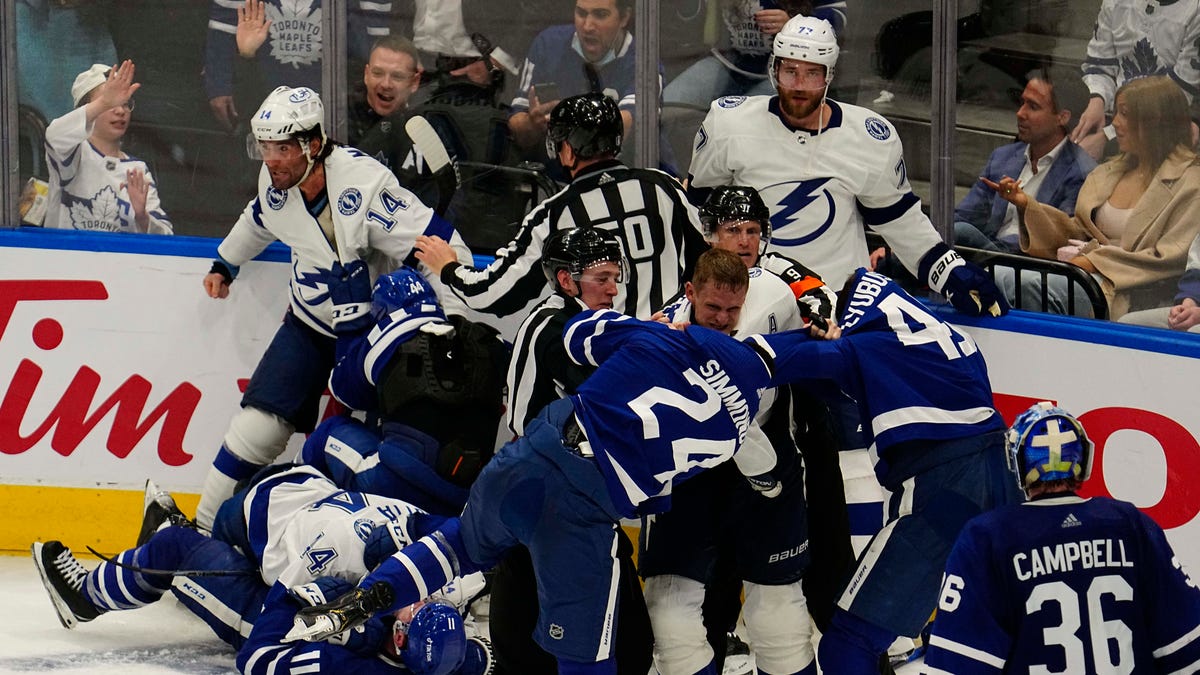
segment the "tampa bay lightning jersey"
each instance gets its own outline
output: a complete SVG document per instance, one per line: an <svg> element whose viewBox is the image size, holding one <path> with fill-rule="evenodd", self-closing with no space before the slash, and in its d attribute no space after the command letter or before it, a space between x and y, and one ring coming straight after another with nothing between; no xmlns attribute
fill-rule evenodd
<svg viewBox="0 0 1200 675"><path fill-rule="evenodd" d="M808 340L794 331L776 336L761 336L775 352L776 381L782 383L805 379L830 379L857 402L861 418L873 436L877 455L899 466L909 463L898 457L887 457L889 449L910 441L936 441L963 438L1005 428L1001 418L992 406L992 394L984 359L971 337L929 313L890 278L861 269L840 322L844 335L838 340ZM889 467L881 462L876 465L877 476L885 486L909 476L888 475Z"/></svg>
<svg viewBox="0 0 1200 675"><path fill-rule="evenodd" d="M234 267L244 264L277 239L290 247L292 260L291 309L307 326L332 338L332 303L328 289L333 263L364 260L371 269L372 278L395 269L410 256L417 235L436 235L451 243L461 261L471 261L470 252L451 225L399 184L395 176L384 165L356 150L338 145L324 161L327 203L314 217L298 186L281 192L273 187L265 163L260 171L257 197L251 200L217 250L222 260ZM411 261L438 293L442 305L448 313L463 314L466 308L424 264L417 266ZM332 243L323 227L333 232Z"/></svg>
<svg viewBox="0 0 1200 675"><path fill-rule="evenodd" d="M884 118L868 109L827 99L830 113L826 127L818 131L791 127L782 119L776 96L728 97L715 100L697 133L690 168L689 199L702 204L706 189L722 185L744 185L756 188L771 212L771 248L814 269L828 283L837 288L856 269L869 263L864 225L882 235L902 262L915 274L922 255L942 240L920 208L920 201L911 191L904 164L902 143L895 128Z"/></svg>
<svg viewBox="0 0 1200 675"><path fill-rule="evenodd" d="M43 226L53 228L113 232L138 232L127 186L127 170L142 170L148 185L146 208L149 219L147 231L154 234L173 234L173 227L160 203L156 184L145 162L129 156L120 158L105 156L87 140L93 128L87 125L85 107L80 107L52 121L46 129L45 138L46 157L49 168L48 206Z"/></svg>
<svg viewBox="0 0 1200 675"><path fill-rule="evenodd" d="M627 517L664 509L673 483L733 457L744 442L759 405L759 391L768 385L770 368L754 347L698 325L679 332L659 323L640 321L611 310L588 310L574 317L564 328L564 345L572 362L599 367L571 396L578 419L591 445L615 506Z"/></svg>
<svg viewBox="0 0 1200 675"><path fill-rule="evenodd" d="M1200 591L1179 564L1160 527L1131 504L1107 498L1082 499L1070 494L1002 507L977 517L967 524L950 554L923 672L962 675L981 673L1195 673L1200 666Z"/></svg>

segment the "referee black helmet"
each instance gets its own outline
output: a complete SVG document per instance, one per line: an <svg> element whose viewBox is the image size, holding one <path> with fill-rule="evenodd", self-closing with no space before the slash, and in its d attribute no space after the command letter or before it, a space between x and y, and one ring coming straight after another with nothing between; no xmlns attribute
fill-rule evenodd
<svg viewBox="0 0 1200 675"><path fill-rule="evenodd" d="M594 265L605 262L614 262L621 270L621 277L616 280L620 283L624 275L624 261L621 245L612 233L592 227L582 227L558 231L550 237L544 248L541 262L544 274L552 287L559 291L557 272L561 269L567 270L573 280L578 282L583 271Z"/></svg>
<svg viewBox="0 0 1200 675"><path fill-rule="evenodd" d="M620 151L624 126L619 109L613 100L601 93L589 93L569 97L561 101L551 112L548 123L546 141L548 156L556 158L561 142L567 142L579 159L589 159L604 155L615 155Z"/></svg>

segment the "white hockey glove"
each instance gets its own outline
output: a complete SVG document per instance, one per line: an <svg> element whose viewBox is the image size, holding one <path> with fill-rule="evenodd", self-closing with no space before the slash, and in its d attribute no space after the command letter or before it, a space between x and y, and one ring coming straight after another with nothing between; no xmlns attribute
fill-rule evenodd
<svg viewBox="0 0 1200 675"><path fill-rule="evenodd" d="M1003 316L1009 312L1008 302L987 273L976 265L963 259L959 254L944 243L939 243L924 255L919 264L919 277L925 280L931 289L942 294L958 311L971 316L982 316L985 312L995 317Z"/></svg>
<svg viewBox="0 0 1200 675"><path fill-rule="evenodd" d="M770 473L767 473L754 476L744 476L754 491L765 497L770 498L778 497L782 490L782 483L778 480Z"/></svg>

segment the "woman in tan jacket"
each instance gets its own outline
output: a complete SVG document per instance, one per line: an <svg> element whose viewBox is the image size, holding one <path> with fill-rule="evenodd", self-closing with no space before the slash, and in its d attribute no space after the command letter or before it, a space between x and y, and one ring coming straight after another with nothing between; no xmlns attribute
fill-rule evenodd
<svg viewBox="0 0 1200 675"><path fill-rule="evenodd" d="M1006 176L998 182L984 180L1003 198L1016 206L1020 215L1020 245L1023 252L1040 258L1061 260L1081 267L1097 279L1107 298L1113 320L1130 311L1171 305L1176 281L1184 271L1189 245L1200 231L1200 163L1194 150L1187 100L1176 83L1163 75L1129 81L1117 93L1113 124L1121 153L1095 169L1085 180L1078 196L1074 218L1026 195L1017 180ZM1066 282L1063 277L1051 277L1049 294L1066 297Z"/></svg>

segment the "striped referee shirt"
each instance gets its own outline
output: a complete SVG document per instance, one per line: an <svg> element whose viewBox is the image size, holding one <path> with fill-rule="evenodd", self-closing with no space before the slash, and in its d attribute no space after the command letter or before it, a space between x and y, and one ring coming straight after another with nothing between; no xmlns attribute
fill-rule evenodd
<svg viewBox="0 0 1200 675"><path fill-rule="evenodd" d="M523 435L526 424L540 413L543 407L557 399L574 393L576 388L595 369L575 364L567 357L563 342L563 330L569 319L588 308L577 298L570 298L560 293L555 293L538 305L520 326L515 336L513 354L510 360L507 381L509 395L508 424L514 434Z"/></svg>
<svg viewBox="0 0 1200 675"><path fill-rule="evenodd" d="M596 227L612 232L621 243L628 265L628 277L614 300L614 309L634 317L648 317L678 293L696 258L706 249L696 210L688 201L676 179L659 170L628 167L615 160L603 160L582 170L568 186L539 205L525 218L512 242L497 252L495 261L482 269L451 263L442 269L441 278L470 308L503 317L519 310L546 291L546 281L540 266L544 243L556 231L578 227Z"/></svg>

